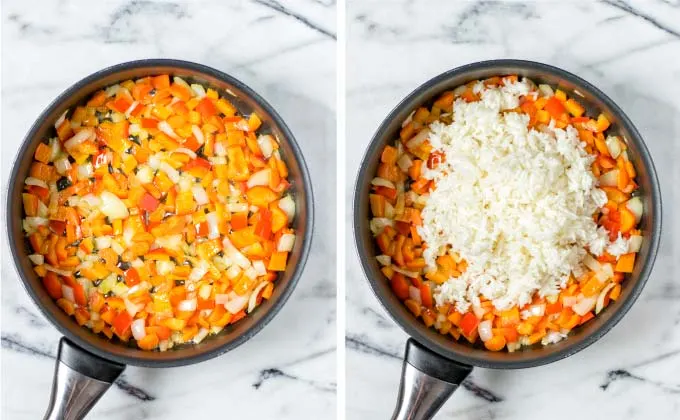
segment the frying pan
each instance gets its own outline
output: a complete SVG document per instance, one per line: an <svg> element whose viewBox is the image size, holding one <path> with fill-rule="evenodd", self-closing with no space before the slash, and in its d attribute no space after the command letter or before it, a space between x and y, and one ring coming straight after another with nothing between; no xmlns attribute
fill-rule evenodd
<svg viewBox="0 0 680 420"><path fill-rule="evenodd" d="M486 368L503 369L526 368L550 363L572 355L598 340L614 326L631 307L641 292L651 272L659 244L661 225L661 201L659 185L652 159L639 133L621 109L601 91L581 78L558 68L540 63L518 60L492 60L465 65L437 76L416 89L394 108L377 130L363 158L354 191L354 237L363 270L376 297L393 319L410 337L407 341L397 405L392 419L427 419L433 416L475 366ZM558 87L569 94L578 97L591 116L603 112L612 123L611 130L624 138L627 143L630 158L636 169L640 188L636 193L644 201L644 212L640 226L644 239L633 273L626 277L620 298L592 320L576 329L564 340L544 347L539 344L514 352L493 352L451 339L426 326L414 317L392 292L375 259L378 251L369 227L369 202L370 182L376 172L383 147L398 137L402 122L416 107L428 104L445 91L474 80L509 74L525 76L536 82Z"/></svg>
<svg viewBox="0 0 680 420"><path fill-rule="evenodd" d="M185 61L166 59L150 59L124 63L110 67L89 76L72 86L51 103L35 122L21 145L11 173L7 201L7 229L12 256L19 275L27 292L44 315L64 336L60 341L51 398L45 419L80 419L87 413L124 369L126 365L150 367L173 367L205 361L235 348L254 336L275 316L288 299L300 277L310 249L313 225L313 204L311 182L302 154L291 132L277 113L265 100L243 83L224 73L206 66ZM66 315L49 296L35 273L27 256L31 253L25 241L20 222L23 216L21 193L36 147L45 138L55 136L53 124L64 111L82 103L93 93L115 83L163 73L179 76L191 83L200 83L211 87L226 95L242 113L256 112L263 122L262 129L280 139L280 151L287 164L297 211L293 225L298 233L294 248L289 255L288 269L279 276L272 298L263 302L247 317L225 328L220 334L207 338L199 344L185 344L164 352L140 350L95 334L86 328L78 326L74 319Z"/></svg>

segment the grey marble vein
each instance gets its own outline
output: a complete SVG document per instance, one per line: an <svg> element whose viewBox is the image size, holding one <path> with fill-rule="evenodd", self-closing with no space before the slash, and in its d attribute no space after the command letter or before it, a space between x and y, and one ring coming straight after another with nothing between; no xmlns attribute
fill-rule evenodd
<svg viewBox="0 0 680 420"><path fill-rule="evenodd" d="M624 1L620 0L599 0L603 3L609 5L625 12L631 15L644 20L645 21L678 39L680 39L680 31L675 28L671 27L660 22L656 19L640 10L633 7Z"/></svg>
<svg viewBox="0 0 680 420"><path fill-rule="evenodd" d="M313 22L308 18L299 13L293 11L277 1L273 0L252 0L253 2L264 6L284 15L291 17L300 22L319 33L331 39L336 39L336 34Z"/></svg>

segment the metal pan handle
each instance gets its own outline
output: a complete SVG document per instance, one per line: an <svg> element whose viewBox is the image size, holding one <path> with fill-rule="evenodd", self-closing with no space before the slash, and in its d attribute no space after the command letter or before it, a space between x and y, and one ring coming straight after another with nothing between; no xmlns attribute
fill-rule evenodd
<svg viewBox="0 0 680 420"><path fill-rule="evenodd" d="M402 374L396 407L391 420L422 420L431 419L472 370L472 366L462 364L443 357L431 351L412 339L409 339L406 344L406 350L403 363Z"/></svg>
<svg viewBox="0 0 680 420"><path fill-rule="evenodd" d="M49 405L44 420L80 420L85 416L121 373L125 370L125 365L109 361L94 355L77 346L66 338L60 340L53 381L53 385Z"/></svg>

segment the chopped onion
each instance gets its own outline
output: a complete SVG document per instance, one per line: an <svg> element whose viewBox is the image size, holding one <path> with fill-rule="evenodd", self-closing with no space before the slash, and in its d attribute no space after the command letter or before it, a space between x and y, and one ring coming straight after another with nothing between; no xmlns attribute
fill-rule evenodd
<svg viewBox="0 0 680 420"><path fill-rule="evenodd" d="M606 296L613 287L615 287L616 283L610 282L612 283L607 284L604 288L600 293L597 299L595 309L595 314L599 314L599 313L604 307L604 301L606 297Z"/></svg>
<svg viewBox="0 0 680 420"><path fill-rule="evenodd" d="M95 237L95 244L97 249L99 250L106 249L111 247L112 239L110 236L97 236L99 237Z"/></svg>
<svg viewBox="0 0 680 420"><path fill-rule="evenodd" d="M227 203L226 208L229 212L234 213L244 212L249 210L249 206L245 203Z"/></svg>
<svg viewBox="0 0 680 420"><path fill-rule="evenodd" d="M204 205L209 203L209 198L206 191L205 190L200 184L197 184L192 187L192 193L194 198L198 205Z"/></svg>
<svg viewBox="0 0 680 420"><path fill-rule="evenodd" d="M567 335L557 331L550 331L542 338L541 343L543 346L556 343L560 341L566 337L566 336Z"/></svg>
<svg viewBox="0 0 680 420"><path fill-rule="evenodd" d="M223 241L223 248L227 256L233 260L235 264L244 269L245 269L251 266L250 260L237 249L230 241L226 236Z"/></svg>
<svg viewBox="0 0 680 420"><path fill-rule="evenodd" d="M212 156L207 158L213 165L223 165L227 164L227 160L225 156Z"/></svg>
<svg viewBox="0 0 680 420"><path fill-rule="evenodd" d="M413 278L417 278L419 274L418 272L414 272L405 270L398 267L394 265L392 265L391 268L396 272L398 272L408 277Z"/></svg>
<svg viewBox="0 0 680 420"><path fill-rule="evenodd" d="M40 254L32 254L28 256L28 257L34 265L40 265L44 264L44 256Z"/></svg>
<svg viewBox="0 0 680 420"><path fill-rule="evenodd" d="M429 128L424 128L406 143L406 147L409 149L413 149L417 147L421 144L426 140L428 139L430 132Z"/></svg>
<svg viewBox="0 0 680 420"><path fill-rule="evenodd" d="M208 336L209 332L209 330L205 328L201 328L192 339L192 340L195 344L199 344L201 342Z"/></svg>
<svg viewBox="0 0 680 420"><path fill-rule="evenodd" d="M198 143L202 145L205 141L205 139L204 135L202 131L198 126L194 125L192 125L192 132Z"/></svg>
<svg viewBox="0 0 680 420"><path fill-rule="evenodd" d="M625 203L626 208L632 212L635 217L636 223L639 223L643 214L643 205L642 201L640 197L634 197L629 200Z"/></svg>
<svg viewBox="0 0 680 420"><path fill-rule="evenodd" d="M171 166L166 162L164 162L164 161L160 163L159 169L166 173L171 181L176 184L179 183L180 179L180 175L178 171Z"/></svg>
<svg viewBox="0 0 680 420"><path fill-rule="evenodd" d="M137 319L132 322L131 327L132 334L135 339L135 340L139 340L143 339L146 335L145 328L145 319Z"/></svg>
<svg viewBox="0 0 680 420"><path fill-rule="evenodd" d="M398 159L397 164L403 172L407 172L410 167L412 166L413 162L411 158L410 158L408 154L405 153Z"/></svg>
<svg viewBox="0 0 680 420"><path fill-rule="evenodd" d="M198 98L202 98L206 96L206 92L203 86L199 84L191 84L190 86L192 90L198 97Z"/></svg>
<svg viewBox="0 0 680 420"><path fill-rule="evenodd" d="M54 163L56 170L60 175L65 175L72 167L67 157L63 157L61 158L56 160Z"/></svg>
<svg viewBox="0 0 680 420"><path fill-rule="evenodd" d="M157 153L152 155L151 155L148 160L148 164L152 169L157 170L160 168L161 162L161 158L162 154L161 153Z"/></svg>
<svg viewBox="0 0 680 420"><path fill-rule="evenodd" d="M605 141L608 151L612 158L616 159L620 155L622 148L621 150L621 145L618 136L608 136Z"/></svg>
<svg viewBox="0 0 680 420"><path fill-rule="evenodd" d="M220 236L219 225L218 217L216 212L211 212L206 215L206 219L208 226L209 231L208 236L209 239L215 239Z"/></svg>
<svg viewBox="0 0 680 420"><path fill-rule="evenodd" d="M584 297L574 304L571 308L574 312L581 316L583 316L589 312L593 309L596 303L596 297Z"/></svg>
<svg viewBox="0 0 680 420"><path fill-rule="evenodd" d="M257 139L258 147L259 145L260 150L265 158L268 159L272 154L274 149L273 144L274 141L272 135L260 135Z"/></svg>
<svg viewBox="0 0 680 420"><path fill-rule="evenodd" d="M218 305L222 305L226 304L229 300L229 298L228 294L216 294L215 297L215 303Z"/></svg>
<svg viewBox="0 0 680 420"><path fill-rule="evenodd" d="M475 316L479 319L483 318L484 314L485 316L486 311L482 306L477 303L472 302L472 310Z"/></svg>
<svg viewBox="0 0 680 420"><path fill-rule="evenodd" d="M375 186L380 186L392 189L396 189L395 185L390 181L379 177L376 177L372 179L371 184Z"/></svg>
<svg viewBox="0 0 680 420"><path fill-rule="evenodd" d="M247 312L250 313L254 310L257 304L257 299L258 295L263 288L269 283L265 281L263 281L255 288L251 294L249 299Z"/></svg>
<svg viewBox="0 0 680 420"><path fill-rule="evenodd" d="M224 143L222 142L215 142L214 145L214 152L218 157L222 157L227 156L227 150Z"/></svg>
<svg viewBox="0 0 680 420"><path fill-rule="evenodd" d="M232 314L235 314L239 312L247 305L249 301L248 297L238 295L234 294L227 303L224 304L225 309Z"/></svg>
<svg viewBox="0 0 680 420"><path fill-rule="evenodd" d="M188 89L192 96L194 95L194 92L191 87L186 81L181 78L177 76L175 76L174 78L173 76L173 81L178 84Z"/></svg>
<svg viewBox="0 0 680 420"><path fill-rule="evenodd" d="M415 110L413 110L402 123L401 126L402 128L406 126L407 125L411 122L413 117L415 113Z"/></svg>
<svg viewBox="0 0 680 420"><path fill-rule="evenodd" d="M82 143L86 141L95 137L95 130L91 127L85 127L69 139L64 143L64 147L68 150L70 150Z"/></svg>
<svg viewBox="0 0 680 420"><path fill-rule="evenodd" d="M200 280L208 273L210 266L208 262L202 260L194 267L189 275L188 279L195 282Z"/></svg>
<svg viewBox="0 0 680 420"><path fill-rule="evenodd" d="M600 282L604 282L613 277L614 275L614 271L612 265L608 263L603 263L605 264L601 264L601 269L597 271L595 275Z"/></svg>
<svg viewBox="0 0 680 420"><path fill-rule="evenodd" d="M586 254L583 260L583 264L591 270L596 272L600 271L601 267L600 263L591 255L590 254Z"/></svg>
<svg viewBox="0 0 680 420"><path fill-rule="evenodd" d="M263 261L259 260L255 260L252 264L253 264L253 268L258 276L265 276L267 273L266 267Z"/></svg>
<svg viewBox="0 0 680 420"><path fill-rule="evenodd" d="M387 266L391 265L391 257L388 255L378 255L377 257L376 255L376 260L383 266Z"/></svg>
<svg viewBox="0 0 680 420"><path fill-rule="evenodd" d="M231 280L237 279L241 274L242 271L239 266L230 261L230 265L231 264L229 268L226 272L227 277Z"/></svg>
<svg viewBox="0 0 680 420"><path fill-rule="evenodd" d="M60 127L65 120L66 118L66 114L68 113L68 109L61 114L61 115L56 121L54 125L54 128L57 129Z"/></svg>
<svg viewBox="0 0 680 420"><path fill-rule="evenodd" d="M43 181L39 179L32 177L27 177L25 180L25 184L31 186L37 186L43 188L48 189L48 185Z"/></svg>
<svg viewBox="0 0 680 420"><path fill-rule="evenodd" d="M83 196L81 200L81 202L85 202L92 207L99 207L101 203L101 199L99 197L95 196L92 194L88 194L84 196Z"/></svg>
<svg viewBox="0 0 680 420"><path fill-rule="evenodd" d="M128 108L124 113L127 118L129 118L132 113L139 104L139 102L138 101L134 101Z"/></svg>
<svg viewBox="0 0 680 420"><path fill-rule="evenodd" d="M175 266L175 264L171 261L165 261L160 260L156 261L156 268L157 274L161 275L162 276L169 274L174 270Z"/></svg>
<svg viewBox="0 0 680 420"><path fill-rule="evenodd" d="M181 311L188 312L192 312L196 310L197 308L197 301L194 297L194 299L189 299L180 301L178 305L178 310Z"/></svg>
<svg viewBox="0 0 680 420"><path fill-rule="evenodd" d="M629 247L628 251L634 253L636 253L640 251L642 245L643 239L643 237L639 235L631 235L629 239Z"/></svg>
<svg viewBox="0 0 680 420"><path fill-rule="evenodd" d="M540 317L544 315L546 306L545 304L536 304L538 305L534 305L530 306L527 310L522 311L523 320L531 317Z"/></svg>
<svg viewBox="0 0 680 420"><path fill-rule="evenodd" d="M128 130L129 134L134 135L135 135L139 134L142 130L140 125L138 124L130 124L128 128Z"/></svg>
<svg viewBox="0 0 680 420"><path fill-rule="evenodd" d="M193 159L195 159L197 158L197 154L193 151L187 148L186 148L181 147L174 150L173 149L173 153L183 153L189 156Z"/></svg>
<svg viewBox="0 0 680 420"><path fill-rule="evenodd" d="M271 168L266 168L254 173L247 181L247 185L249 189L258 186L269 186L269 181L271 177Z"/></svg>
<svg viewBox="0 0 680 420"><path fill-rule="evenodd" d="M44 226L48 225L48 220L47 218L37 217L27 217L24 219L28 225L34 229L35 229L39 226Z"/></svg>
<svg viewBox="0 0 680 420"><path fill-rule="evenodd" d="M296 206L294 201L290 195L287 195L280 200L279 199L278 207L286 213L288 217L288 221L290 222L294 219L295 215Z"/></svg>
<svg viewBox="0 0 680 420"><path fill-rule="evenodd" d="M178 136L174 131L174 130L167 121L160 121L157 127L160 131L164 133L170 137L176 140L181 140L181 137Z"/></svg>
<svg viewBox="0 0 680 420"><path fill-rule="evenodd" d="M294 244L295 240L295 236L296 235L287 233L282 235L281 234L277 247L277 251L280 252L288 252L292 251Z"/></svg>
<svg viewBox="0 0 680 420"><path fill-rule="evenodd" d="M47 218L49 214L49 210L47 206L41 201L38 201L38 211L37 215L38 217Z"/></svg>
<svg viewBox="0 0 680 420"><path fill-rule="evenodd" d="M613 169L603 174L599 178L599 185L606 187L616 187L618 184L618 179L619 169Z"/></svg>
<svg viewBox="0 0 680 420"><path fill-rule="evenodd" d="M144 308L144 304L135 304L126 298L124 298L124 303L127 311L130 316L134 317L138 312ZM114 289L117 285L122 284L124 283L117 283L114 287Z"/></svg>
<svg viewBox="0 0 680 420"><path fill-rule="evenodd" d="M420 304L422 303L422 299L421 295L420 290L419 288L413 286L409 286L409 298L413 300Z"/></svg>
<svg viewBox="0 0 680 420"><path fill-rule="evenodd" d="M74 291L72 287L62 284L61 289L62 287L62 293L64 298L73 303L75 302Z"/></svg>
<svg viewBox="0 0 680 420"><path fill-rule="evenodd" d="M58 138L51 138L49 141L49 145L51 150L50 157L50 161L54 161L59 155L61 152L61 144Z"/></svg>
<svg viewBox="0 0 680 420"><path fill-rule="evenodd" d="M369 226L374 236L376 236L382 232L386 226L394 226L394 220L385 218L374 218L370 220Z"/></svg>
<svg viewBox="0 0 680 420"><path fill-rule="evenodd" d="M103 191L99 197L102 202L99 207L102 213L112 220L123 219L129 216L129 212L125 204L122 200L112 193L107 191Z"/></svg>
<svg viewBox="0 0 680 420"><path fill-rule="evenodd" d="M481 322L480 322L478 326L478 330L480 339L484 342L485 342L489 340L493 337L492 328L492 324L491 320L485 320Z"/></svg>
<svg viewBox="0 0 680 420"><path fill-rule="evenodd" d="M120 84L116 84L106 88L105 92L108 98L109 97L113 97L121 88Z"/></svg>
<svg viewBox="0 0 680 420"><path fill-rule="evenodd" d="M112 240L111 243L111 249L118 255L122 255L122 254L125 250L120 243L115 240Z"/></svg>
<svg viewBox="0 0 680 420"><path fill-rule="evenodd" d="M140 165L136 174L136 176L140 183L144 184L148 184L153 182L154 175L154 171L150 166L144 165Z"/></svg>
<svg viewBox="0 0 680 420"><path fill-rule="evenodd" d="M554 92L551 86L546 84L539 84L538 87L539 93L540 91L541 96L548 98L554 96Z"/></svg>
<svg viewBox="0 0 680 420"><path fill-rule="evenodd" d="M88 179L93 175L94 171L93 166L92 164L88 162L89 163L78 165L77 172L77 176L79 180L83 180Z"/></svg>

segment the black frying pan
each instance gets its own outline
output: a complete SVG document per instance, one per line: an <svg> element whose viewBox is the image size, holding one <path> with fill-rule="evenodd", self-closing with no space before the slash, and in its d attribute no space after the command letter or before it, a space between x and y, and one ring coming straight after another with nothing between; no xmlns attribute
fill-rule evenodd
<svg viewBox="0 0 680 420"><path fill-rule="evenodd" d="M362 161L354 192L354 233L357 248L364 272L377 298L397 324L411 337L407 342L397 407L393 419L430 419L475 366L499 369L511 369L538 366L568 357L597 341L615 325L631 307L641 292L651 272L659 244L661 225L661 201L659 184L651 157L639 133L621 109L600 90L579 77L560 69L540 63L518 60L495 60L469 64L444 73L425 83L410 94L390 113L377 130ZM568 94L577 96L592 116L603 112L612 123L612 129L627 141L629 156L637 171L637 177L640 187L637 193L644 201L644 214L640 224L644 239L636 264L635 271L625 280L620 298L589 322L573 330L566 340L544 347L540 344L511 353L503 352L492 352L472 346L462 340L458 342L427 327L413 316L392 292L375 259L378 251L369 228L370 208L369 202L370 182L376 172L383 146L398 137L401 124L414 109L433 100L445 91L474 80L509 74L516 74L528 77L535 82L557 86Z"/></svg>
<svg viewBox="0 0 680 420"><path fill-rule="evenodd" d="M20 148L11 173L7 201L7 227L12 256L25 289L45 316L64 336L60 342L52 393L47 419L78 419L83 417L128 364L149 367L172 367L205 361L237 347L255 335L271 320L286 302L300 277L310 249L313 225L313 204L311 182L302 154L292 134L276 111L261 97L243 83L224 73L206 66L185 61L165 59L152 59L119 64L95 73L78 82L53 101L34 123ZM200 83L214 88L222 94L227 94L240 111L247 114L254 110L263 121L263 130L279 138L281 153L288 166L296 208L296 215L293 225L298 234L293 251L289 255L288 270L280 275L271 299L262 302L253 313L235 324L227 327L217 336L212 336L197 345L182 345L165 352L145 351L108 340L86 328L78 326L74 319L66 315L48 295L27 257L31 252L25 242L21 226L23 214L21 193L36 147L44 138L54 136L54 123L64 111L85 101L93 93L107 86L123 81L162 73L180 76L191 83Z"/></svg>

